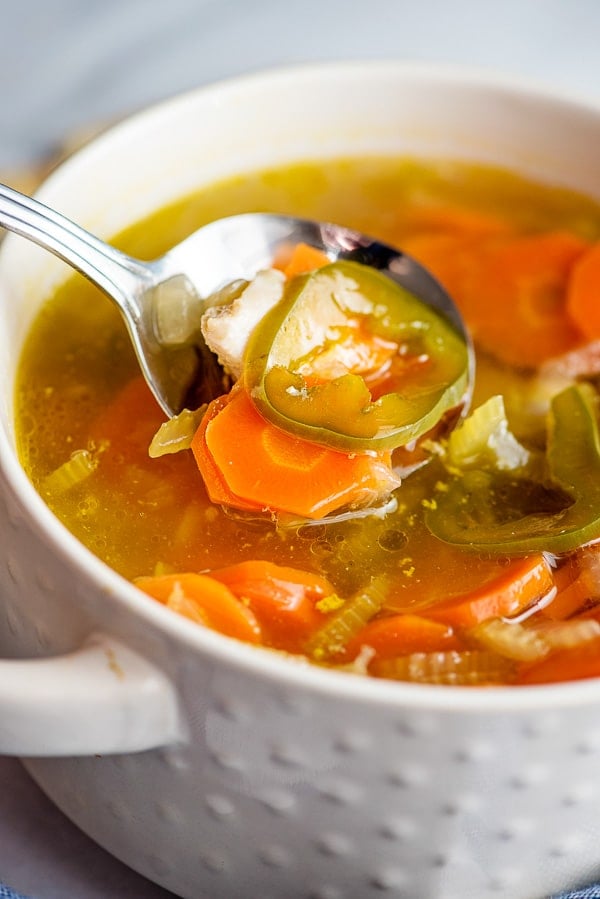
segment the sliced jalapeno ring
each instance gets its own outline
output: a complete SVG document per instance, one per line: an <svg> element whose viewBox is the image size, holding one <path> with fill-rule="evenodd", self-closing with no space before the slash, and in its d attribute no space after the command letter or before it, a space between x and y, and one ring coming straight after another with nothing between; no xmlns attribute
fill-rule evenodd
<svg viewBox="0 0 600 899"><path fill-rule="evenodd" d="M349 451L386 450L407 445L434 427L445 413L463 403L468 383L468 350L462 338L443 317L386 275L356 262L338 261L292 281L283 300L265 316L251 337L246 355L244 377L249 393L264 417L288 432L320 444Z"/></svg>

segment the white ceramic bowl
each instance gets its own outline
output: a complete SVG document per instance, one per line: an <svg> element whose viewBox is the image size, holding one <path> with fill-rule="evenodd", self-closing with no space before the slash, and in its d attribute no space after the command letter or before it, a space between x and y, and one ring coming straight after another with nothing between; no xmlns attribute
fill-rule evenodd
<svg viewBox="0 0 600 899"><path fill-rule="evenodd" d="M138 592L86 551L54 518L28 482L15 456L12 417L13 382L20 346L41 299L69 273L63 264L20 238L9 237L0 253L0 544L0 650L8 660L0 663L0 751L28 756L28 767L41 786L84 831L134 868L187 899L294 899L379 899L382 895L422 899L535 899L594 875L600 864L600 681L537 688L478 690L426 687L363 679L295 664L188 624ZM541 179L594 193L600 191L600 111L513 84L465 73L395 64L337 64L262 74L199 90L144 113L108 132L66 163L44 185L39 196L94 231L107 237L165 203L225 175L290 160L376 151L498 162Z"/></svg>

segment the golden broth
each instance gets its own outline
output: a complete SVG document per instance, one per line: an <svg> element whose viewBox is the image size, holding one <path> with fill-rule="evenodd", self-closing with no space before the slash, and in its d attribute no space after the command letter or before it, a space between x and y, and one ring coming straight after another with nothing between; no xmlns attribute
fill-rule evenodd
<svg viewBox="0 0 600 899"><path fill-rule="evenodd" d="M159 571L198 571L258 558L326 574L343 597L360 588L369 572L388 573L395 583L386 610L421 609L440 598L461 594L497 574L507 560L483 558L437 541L424 527L422 511L434 499L441 472L435 462L409 477L400 488L398 510L385 518L279 531L268 523L244 522L208 502L201 478L189 451L151 461L146 449L163 416L144 388L132 388L118 416L115 412L115 396L139 371L119 314L99 291L75 275L42 307L24 347L17 383L16 422L20 457L29 477L58 518L101 559L129 579ZM400 246L419 230L438 227L430 211L453 206L470 213L496 216L522 233L564 229L591 241L600 235L600 209L593 202L572 193L533 184L503 171L458 163L422 163L406 159L367 158L308 163L234 178L202 191L134 226L115 241L120 248L141 258L153 258L213 218L246 211L267 210L338 221ZM481 354L478 360L476 404L494 393L504 392L515 432L523 431L517 397L530 376ZM89 449L98 463L95 471L78 486L58 493L47 490L47 477L78 449Z"/></svg>

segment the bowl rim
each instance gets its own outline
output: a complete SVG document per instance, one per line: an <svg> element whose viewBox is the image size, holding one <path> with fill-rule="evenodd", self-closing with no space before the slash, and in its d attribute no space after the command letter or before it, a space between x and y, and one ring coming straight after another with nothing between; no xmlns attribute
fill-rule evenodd
<svg viewBox="0 0 600 899"><path fill-rule="evenodd" d="M285 655L270 649L248 645L212 630L199 627L152 600L88 549L54 516L25 474L8 434L3 429L0 438L0 464L14 495L48 545L76 575L83 572L102 590L126 605L126 610L195 653L199 652L241 674L261 677L282 688L292 688L338 700L386 707L389 711L411 709L421 712L461 712L470 714L539 711L599 702L600 698L600 678L531 686L476 687L428 685L380 679L321 667L300 658ZM167 97L110 125L55 167L35 193L42 198L61 181L63 173L80 165L90 166L96 153L102 153L112 140L120 140L158 118L177 113L196 97L207 96L217 103L246 90L259 91L263 85L331 77L368 77L376 80L402 77L469 90L484 90L516 97L527 102L577 111L600 118L600 103L529 79L471 66L423 63L403 60L335 60L270 67L217 80ZM0 252L2 258L9 251L15 236L8 235Z"/></svg>

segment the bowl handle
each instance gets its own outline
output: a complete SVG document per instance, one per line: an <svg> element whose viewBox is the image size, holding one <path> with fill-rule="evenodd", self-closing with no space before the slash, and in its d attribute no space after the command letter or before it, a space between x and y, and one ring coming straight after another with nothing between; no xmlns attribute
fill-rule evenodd
<svg viewBox="0 0 600 899"><path fill-rule="evenodd" d="M116 640L104 634L94 634L78 649L71 653L47 658L20 660L0 660L0 754L35 757L92 755L136 752L170 744L183 738L175 687L162 671Z"/></svg>

